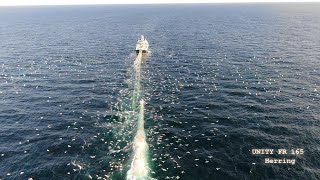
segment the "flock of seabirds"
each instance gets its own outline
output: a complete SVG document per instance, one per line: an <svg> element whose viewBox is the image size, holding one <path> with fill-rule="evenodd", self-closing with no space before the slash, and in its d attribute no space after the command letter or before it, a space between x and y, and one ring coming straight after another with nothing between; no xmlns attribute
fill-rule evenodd
<svg viewBox="0 0 320 180"><path fill-rule="evenodd" d="M183 159L188 162L193 163L194 167L202 166L211 162L214 157L214 154L201 155L197 158L190 159L190 155L195 154L191 157L196 157L200 147L188 150L192 143L205 142L211 147L213 147L212 138L205 136L210 133L228 138L228 134L220 132L216 126L219 122L219 120L209 123L213 128L205 130L196 137L193 137L192 132L199 130L197 126L186 121L171 121L167 122L163 121L163 115L151 107L150 112L152 114L152 119L156 122L152 128L145 128L144 115L144 106L151 98L150 96L158 98L161 101L171 104L168 109L169 112L174 110L169 108L180 103L177 94L180 88L189 86L200 85L198 80L217 80L219 77L224 78L224 76L219 74L222 61L215 64L217 68L213 75L197 75L196 80L192 80L187 77L182 76L178 79L165 72L165 69L159 70L152 72L141 72L141 66L144 54L149 52L149 43L143 36L137 41L136 50L137 54L134 65L131 82L133 86L133 92L126 90L120 92L124 98L114 104L114 106L126 106L129 111L119 112L119 115L126 120L117 123L120 125L115 126L111 123L95 123L95 125L110 129L105 132L100 132L91 138L92 141L100 141L107 145L109 150L108 154L114 157L108 164L109 169L97 174L87 174L86 176L91 179L108 179L117 176L117 172L129 180L140 179L149 179L157 173L150 165L152 162L158 171L164 173L174 169L175 174L165 175L164 179L179 179L186 173L180 160ZM243 84L248 96L261 96L265 93L271 93L274 99L281 96L281 87L278 89L264 87L262 92L257 90L249 90L257 86L264 84L270 86L278 81L276 78L280 78L286 76L278 71L275 78L271 77L265 78L259 74L258 69L253 69L249 67L243 71L235 64L231 66L234 68L232 76L235 82ZM151 86L170 89L173 92L164 96L161 94L142 94L143 90L143 86L141 83L141 74L147 74L153 73L160 77L161 82L150 82ZM73 170L66 173L69 174L82 171L89 168L87 164L77 160L73 160L68 165ZM168 135L167 131L175 126L188 127L180 129L183 136L173 135ZM219 86L217 82L210 87L204 87L203 92L213 95L218 90ZM245 78L245 73L253 73L258 82L251 84ZM85 129L85 126L78 126L78 122L74 122L66 128L77 131ZM199 109L195 107L189 107L186 105L184 110L190 114ZM93 143L85 141L80 149L90 149ZM177 155L173 156L172 153L160 150L167 148L173 151L179 151ZM208 70L204 63L198 62L199 69ZM186 66L182 69L188 73L193 73L190 67ZM103 138L112 133L113 140L107 141ZM127 172L123 175L124 164L127 164ZM103 119L103 114L97 114L97 119ZM65 153L74 145L68 144ZM265 99L265 104L273 100L273 99ZM129 103L123 102L125 98L130 99ZM170 118L177 119L177 116L171 114ZM41 135L38 128L36 128L37 136ZM93 154L89 159L94 159L98 157ZM201 98L204 96L200 94L193 98ZM215 171L219 171L222 167L215 167ZM12 175L11 171L6 173L8 177ZM53 124L48 124L47 128L52 128ZM70 142L75 142L77 138L72 138ZM28 143L29 139L24 142L19 142L19 144ZM252 163L252 167L250 171L254 169L255 163ZM269 63L267 58L262 63ZM3 152L0 157L7 156ZM318 92L315 87L312 92ZM310 109L310 106L300 108ZM21 170L20 175L26 173ZM50 153L50 147L46 151ZM161 121L161 125L156 123ZM18 95L19 90L15 91ZM147 161L150 157L151 162ZM250 60L246 63L252 63ZM28 153L27 150L22 153ZM10 83L9 79L6 83ZM291 102L295 100L290 99Z"/></svg>

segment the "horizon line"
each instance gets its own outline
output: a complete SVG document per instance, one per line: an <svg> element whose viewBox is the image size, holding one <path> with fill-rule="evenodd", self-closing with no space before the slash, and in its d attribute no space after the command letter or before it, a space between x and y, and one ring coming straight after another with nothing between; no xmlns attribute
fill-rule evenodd
<svg viewBox="0 0 320 180"><path fill-rule="evenodd" d="M265 1L226 1L206 2L161 2L145 3L141 2L131 3L124 2L116 3L75 3L55 4L51 3L45 4L0 4L0 7L5 7L24 6L74 6L93 5L164 5L183 4L268 4L275 3L273 4L288 3L320 3L320 0L316 0L302 1L303 0L295 1L286 0L278 1L272 1L269 0Z"/></svg>

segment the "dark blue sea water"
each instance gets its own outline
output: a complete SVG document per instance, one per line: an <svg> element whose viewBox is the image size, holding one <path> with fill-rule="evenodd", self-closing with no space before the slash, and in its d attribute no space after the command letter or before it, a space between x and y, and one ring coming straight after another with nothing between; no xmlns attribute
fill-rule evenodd
<svg viewBox="0 0 320 180"><path fill-rule="evenodd" d="M127 114L135 114L130 104L135 88L133 65L136 55L134 51L136 41L141 33L149 40L151 51L142 64L141 94L147 103L145 109L145 126L149 148L148 155L152 178L163 179L207 180L222 179L320 179L320 96L320 4L299 3L295 4L243 4L189 5L140 5L0 7L0 179L124 179L132 159L132 142L136 129L136 121ZM283 149L304 149L303 155L252 155L253 148ZM263 161L268 158L296 159L296 164L267 164Z"/></svg>

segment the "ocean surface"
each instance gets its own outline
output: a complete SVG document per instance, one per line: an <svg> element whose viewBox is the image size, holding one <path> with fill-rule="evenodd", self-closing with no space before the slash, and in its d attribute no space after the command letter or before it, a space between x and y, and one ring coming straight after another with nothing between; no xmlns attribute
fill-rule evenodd
<svg viewBox="0 0 320 180"><path fill-rule="evenodd" d="M320 179L320 4L303 3L279 4L126 5L58 6L24 7L0 7L0 179L32 179L36 180L89 179L125 179L133 157L133 141L137 127L137 92L145 102L144 117L148 148L147 156L151 177L159 180L168 179L199 180L232 179ZM150 43L150 52L144 56L138 89L133 65L137 56L134 49L140 34L144 34ZM254 155L251 149L281 149L287 149L288 154ZM295 164L266 164L264 158L295 159ZM291 149L303 149L304 154L291 154Z"/></svg>

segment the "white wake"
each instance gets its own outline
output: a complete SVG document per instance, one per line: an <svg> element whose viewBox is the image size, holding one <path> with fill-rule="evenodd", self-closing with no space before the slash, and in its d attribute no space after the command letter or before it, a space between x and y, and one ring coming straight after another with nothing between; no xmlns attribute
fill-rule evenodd
<svg viewBox="0 0 320 180"><path fill-rule="evenodd" d="M148 163L148 145L146 140L146 136L144 126L144 107L145 103L143 99L142 98L139 102L139 110L137 126L137 130L133 143L133 158L131 163L130 168L127 173L127 180L149 179L149 173L150 169ZM142 53L140 50L139 53L134 63L135 70L136 76L135 90L133 100L133 105L134 107L136 103L135 101L136 97L140 98L141 84L140 85L141 77L141 69L142 57Z"/></svg>

